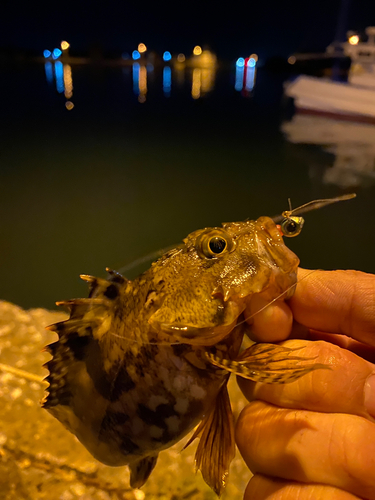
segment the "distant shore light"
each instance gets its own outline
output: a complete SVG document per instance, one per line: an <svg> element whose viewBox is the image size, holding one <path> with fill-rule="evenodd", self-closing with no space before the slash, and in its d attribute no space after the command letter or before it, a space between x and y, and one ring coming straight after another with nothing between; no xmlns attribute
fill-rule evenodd
<svg viewBox="0 0 375 500"><path fill-rule="evenodd" d="M240 67L244 67L245 63L245 59L241 57L236 61L236 66Z"/></svg>
<svg viewBox="0 0 375 500"><path fill-rule="evenodd" d="M134 50L132 53L132 58L133 60L137 60L140 59L141 56L138 50Z"/></svg>
<svg viewBox="0 0 375 500"><path fill-rule="evenodd" d="M351 45L357 45L359 42L359 36L357 35L354 35L350 36L348 40Z"/></svg>
<svg viewBox="0 0 375 500"><path fill-rule="evenodd" d="M177 59L178 62L184 62L185 60L185 55L183 53L179 53L181 54L178 54Z"/></svg>
<svg viewBox="0 0 375 500"><path fill-rule="evenodd" d="M256 60L252 57L250 57L248 61L248 66L252 67L251 68L255 67L256 63Z"/></svg>
<svg viewBox="0 0 375 500"><path fill-rule="evenodd" d="M70 46L70 44L66 41L62 41L61 44L61 49L63 50L67 50Z"/></svg>
<svg viewBox="0 0 375 500"><path fill-rule="evenodd" d="M166 61L170 61L172 57L170 52L169 51L165 51L163 54L163 60Z"/></svg>
<svg viewBox="0 0 375 500"><path fill-rule="evenodd" d="M254 59L255 62L258 62L258 55L254 53L250 55L250 59Z"/></svg>
<svg viewBox="0 0 375 500"><path fill-rule="evenodd" d="M56 48L55 48L52 53L52 55L53 59L57 59L61 56L62 52L60 49Z"/></svg>
<svg viewBox="0 0 375 500"><path fill-rule="evenodd" d="M147 48L145 44L144 43L140 43L138 46L138 51L139 53L143 53L147 51Z"/></svg>
<svg viewBox="0 0 375 500"><path fill-rule="evenodd" d="M193 52L194 55L201 55L202 53L202 49L201 47L197 45L197 46L194 47Z"/></svg>
<svg viewBox="0 0 375 500"><path fill-rule="evenodd" d="M46 59L47 58L51 57L51 51L46 49L46 50L43 51L43 55Z"/></svg>
<svg viewBox="0 0 375 500"><path fill-rule="evenodd" d="M296 63L296 57L294 56L290 56L287 61L288 61L288 63L292 65Z"/></svg>

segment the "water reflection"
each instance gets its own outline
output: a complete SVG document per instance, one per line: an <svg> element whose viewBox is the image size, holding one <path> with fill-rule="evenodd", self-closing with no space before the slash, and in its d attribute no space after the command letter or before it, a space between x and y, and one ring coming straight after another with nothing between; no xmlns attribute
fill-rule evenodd
<svg viewBox="0 0 375 500"><path fill-rule="evenodd" d="M214 90L217 73L216 57L204 50L200 55L194 56L194 66L191 61L187 61L182 53L172 62L172 66L167 65L162 68L162 84L164 97L170 97L174 78L178 87L183 87L185 83L185 77L191 79L191 95L194 99L198 99L208 94ZM48 84L55 84L57 92L64 95L67 100L65 104L67 110L73 109L74 105L71 101L73 94L73 71L71 65L58 60L54 61L49 60L45 62L45 74ZM122 71L126 78L132 72L133 91L140 103L145 103L148 90L148 74L155 69L151 63L146 65L137 61L128 66L124 66ZM254 88L256 79L256 65L246 64L243 58L243 65L236 64L235 85L235 90L239 91L245 97L251 94Z"/></svg>
<svg viewBox="0 0 375 500"><path fill-rule="evenodd" d="M55 75L56 87L58 93L63 93L64 91L64 84L63 69L63 65L60 61L56 61L54 64Z"/></svg>
<svg viewBox="0 0 375 500"><path fill-rule="evenodd" d="M163 92L165 96L165 97L169 97L171 93L171 89L172 73L171 69L168 65L163 68Z"/></svg>
<svg viewBox="0 0 375 500"><path fill-rule="evenodd" d="M73 94L73 90L72 73L71 68L69 64L64 64L63 69L63 75L64 85L65 91L64 89L64 94L67 99L71 98Z"/></svg>
<svg viewBox="0 0 375 500"><path fill-rule="evenodd" d="M192 75L192 87L191 94L194 99L197 99L213 90L216 74L215 68L194 68Z"/></svg>
<svg viewBox="0 0 375 500"><path fill-rule="evenodd" d="M297 113L290 122L284 122L281 127L282 132L286 135L288 141L298 144L312 144L321 146L325 151L335 156L331 165L324 167L311 163L309 167L310 177L319 179L324 184L334 184L342 188L374 185L375 177L375 126L370 124L347 122L316 116L305 115Z"/></svg>
<svg viewBox="0 0 375 500"><path fill-rule="evenodd" d="M45 65L45 69L46 79L49 84L53 84L53 80L54 80L52 64L51 62L46 62Z"/></svg>
<svg viewBox="0 0 375 500"><path fill-rule="evenodd" d="M45 69L46 79L49 84L53 84L55 82L57 92L64 95L67 100L65 103L65 107L69 110L73 109L74 105L70 100L73 95L73 82L71 66L68 64L64 64L60 61L46 61L45 64Z"/></svg>
<svg viewBox="0 0 375 500"><path fill-rule="evenodd" d="M248 97L254 89L256 77L256 66L257 58L256 54L252 54L248 59L239 58L236 63L235 90L241 92L243 96Z"/></svg>
<svg viewBox="0 0 375 500"><path fill-rule="evenodd" d="M138 101L143 104L146 100L147 88L147 67L138 63L133 63L133 90L136 95L138 95Z"/></svg>

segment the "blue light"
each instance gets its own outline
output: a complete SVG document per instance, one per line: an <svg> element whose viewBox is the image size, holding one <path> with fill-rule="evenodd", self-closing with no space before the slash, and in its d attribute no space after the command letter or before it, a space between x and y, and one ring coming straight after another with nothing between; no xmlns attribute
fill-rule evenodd
<svg viewBox="0 0 375 500"><path fill-rule="evenodd" d="M166 61L170 61L172 57L170 52L169 51L165 51L163 55L163 60Z"/></svg>
<svg viewBox="0 0 375 500"><path fill-rule="evenodd" d="M46 59L47 58L51 57L51 51L47 50L46 50L43 51L43 55Z"/></svg>
<svg viewBox="0 0 375 500"><path fill-rule="evenodd" d="M253 90L255 82L255 73L256 71L254 67L256 65L252 66L249 64L247 68L246 75L246 79L245 86L246 90L250 92Z"/></svg>
<svg viewBox="0 0 375 500"><path fill-rule="evenodd" d="M46 62L45 65L45 70L46 78L48 83L53 83L53 74L52 63L50 62Z"/></svg>
<svg viewBox="0 0 375 500"><path fill-rule="evenodd" d="M64 91L64 86L63 69L63 65L60 61L56 61L55 64L55 74L56 84L56 88L59 93L63 93Z"/></svg>
<svg viewBox="0 0 375 500"><path fill-rule="evenodd" d="M134 50L132 53L132 58L133 60L137 60L140 59L141 56L138 50Z"/></svg>
<svg viewBox="0 0 375 500"><path fill-rule="evenodd" d="M236 69L235 84L235 89L236 91L240 91L243 89L244 71L244 66L237 65Z"/></svg>
<svg viewBox="0 0 375 500"><path fill-rule="evenodd" d="M56 48L55 48L52 53L52 58L56 60L57 59L61 56L62 52L60 49Z"/></svg>
<svg viewBox="0 0 375 500"><path fill-rule="evenodd" d="M139 79L140 67L139 63L134 63L133 66L133 92L137 95L139 95Z"/></svg>
<svg viewBox="0 0 375 500"><path fill-rule="evenodd" d="M164 94L167 98L168 97L170 96L171 88L171 76L172 72L170 67L169 66L165 66L163 69L163 88Z"/></svg>
<svg viewBox="0 0 375 500"><path fill-rule="evenodd" d="M256 60L254 58L250 58L248 62L248 66L251 66L249 67L254 68L256 64Z"/></svg>
<svg viewBox="0 0 375 500"><path fill-rule="evenodd" d="M244 58L241 57L237 60L236 65L238 67L244 67L245 63L245 62Z"/></svg>

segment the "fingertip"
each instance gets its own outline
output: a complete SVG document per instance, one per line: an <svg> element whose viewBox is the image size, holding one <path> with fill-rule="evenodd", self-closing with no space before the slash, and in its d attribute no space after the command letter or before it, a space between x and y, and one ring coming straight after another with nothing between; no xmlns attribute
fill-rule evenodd
<svg viewBox="0 0 375 500"><path fill-rule="evenodd" d="M293 321L293 317L290 307L282 300L278 300L270 304L259 296L255 295L251 300L249 305L245 311L245 318L251 325L251 337L257 342L278 342L287 339L291 332Z"/></svg>

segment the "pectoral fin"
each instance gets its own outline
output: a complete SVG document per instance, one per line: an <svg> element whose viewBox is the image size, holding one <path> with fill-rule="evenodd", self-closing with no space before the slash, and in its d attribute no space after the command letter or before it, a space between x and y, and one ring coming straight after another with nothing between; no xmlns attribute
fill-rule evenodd
<svg viewBox="0 0 375 500"><path fill-rule="evenodd" d="M185 448L196 438L200 439L196 452L195 458L196 470L200 470L205 481L215 492L219 497L225 488L226 478L227 478L230 464L235 454L234 425L233 417L226 383L220 391L217 397L216 402L208 414L204 418L185 447Z"/></svg>
<svg viewBox="0 0 375 500"><path fill-rule="evenodd" d="M294 352L303 348L290 348L274 344L261 343L253 345L247 349L235 360L228 359L216 354L207 353L207 356L213 365L226 370L244 378L257 382L282 384L291 382L316 369L330 369L327 365L311 362L315 358L309 358L294 355Z"/></svg>
<svg viewBox="0 0 375 500"><path fill-rule="evenodd" d="M130 478L130 486L133 488L139 488L144 485L144 484L150 475L155 466L157 461L158 455L156 455L147 457L129 465L130 473L131 473Z"/></svg>

